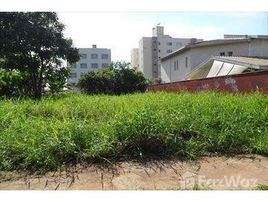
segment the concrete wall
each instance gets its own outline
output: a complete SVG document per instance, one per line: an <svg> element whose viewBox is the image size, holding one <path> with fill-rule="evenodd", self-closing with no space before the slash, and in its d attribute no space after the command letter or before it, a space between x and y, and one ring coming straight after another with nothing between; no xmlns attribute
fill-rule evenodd
<svg viewBox="0 0 268 200"><path fill-rule="evenodd" d="M150 37L144 37L140 40L139 45L139 55L140 62L139 60L140 67L146 78L151 79L152 77L152 38Z"/></svg>
<svg viewBox="0 0 268 200"><path fill-rule="evenodd" d="M79 61L73 65L72 66L72 72L73 74L76 73L76 78L70 78L68 81L68 82L73 83L77 83L83 73L86 73L90 71L99 69L103 68L102 64L110 65L111 63L111 51L110 49L98 48L79 48L79 55L86 54L86 58L82 58L82 56ZM91 58L91 54L97 54L98 56L98 58L97 59L93 59ZM80 64L83 64L81 63L86 63L87 65L87 67L85 68L81 68ZM108 54L108 58L107 59L103 59L102 56L102 54ZM98 68L92 68L92 64L94 63L96 63L98 64Z"/></svg>
<svg viewBox="0 0 268 200"><path fill-rule="evenodd" d="M133 48L131 51L131 65L132 67L136 67L139 68L139 49L137 48Z"/></svg>

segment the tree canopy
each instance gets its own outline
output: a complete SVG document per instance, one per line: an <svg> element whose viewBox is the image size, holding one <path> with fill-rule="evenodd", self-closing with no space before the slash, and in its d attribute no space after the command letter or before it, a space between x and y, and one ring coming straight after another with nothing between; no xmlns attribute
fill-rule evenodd
<svg viewBox="0 0 268 200"><path fill-rule="evenodd" d="M28 74L23 78L27 78L28 85L27 92L28 94L36 98L40 98L43 90L47 83L52 80L51 76L56 73L59 77L59 68L63 67L64 60L71 64L79 60L79 55L78 50L72 46L72 40L64 38L63 32L65 27L59 20L57 14L53 12L2 12L0 16L0 67L9 70L16 70ZM70 74L68 73L63 73L63 76Z"/></svg>

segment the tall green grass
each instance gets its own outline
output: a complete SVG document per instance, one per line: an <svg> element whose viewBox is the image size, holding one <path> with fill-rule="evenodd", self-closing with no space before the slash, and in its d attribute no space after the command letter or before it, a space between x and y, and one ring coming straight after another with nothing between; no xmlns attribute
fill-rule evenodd
<svg viewBox="0 0 268 200"><path fill-rule="evenodd" d="M19 99L15 100L5 99L0 100L0 170L14 170L18 169L34 171L47 170L52 170L66 163L78 163L105 160L114 160L123 158L144 157L148 155L163 156L178 156L184 158L194 158L209 153L251 153L268 154L268 100L266 96L257 93L249 94L230 94L213 92L187 93L163 93L159 92L118 96L109 96L105 95L91 96L80 94L67 94L60 97L46 97L39 101Z"/></svg>

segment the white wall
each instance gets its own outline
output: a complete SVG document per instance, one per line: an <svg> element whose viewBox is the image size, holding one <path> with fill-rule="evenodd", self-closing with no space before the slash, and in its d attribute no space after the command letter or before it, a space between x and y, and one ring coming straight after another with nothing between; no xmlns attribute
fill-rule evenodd
<svg viewBox="0 0 268 200"><path fill-rule="evenodd" d="M72 66L72 73L76 73L76 78L70 78L68 81L68 82L73 83L77 83L83 73L86 73L90 71L99 69L103 68L102 65L103 63L107 63L109 66L111 63L111 51L110 49L98 48L79 48L79 54L85 54L88 56L85 58L80 58L80 60L76 63L76 68L73 68ZM98 58L96 59L91 59L91 54L98 54ZM87 64L87 68L81 68L80 65L81 63L85 63ZM108 59L102 59L102 54L108 54ZM92 68L92 63L96 63L98 64L98 68Z"/></svg>
<svg viewBox="0 0 268 200"><path fill-rule="evenodd" d="M152 77L152 38L150 37L144 37L140 40L139 45L139 55L140 62L139 60L140 67L146 78L151 79Z"/></svg>
<svg viewBox="0 0 268 200"><path fill-rule="evenodd" d="M220 52L225 52L225 56L227 56L229 51L233 51L233 56L249 56L249 42L242 42L244 43L225 44L212 46L193 48L186 51L182 53L176 55L166 60L161 62L161 78L163 82L167 82L180 81L185 80L187 74L194 70L203 62L207 60L211 57L220 55ZM253 39L251 46L251 56L268 57L268 40L259 40ZM179 65L179 70L174 70L174 61L178 59ZM188 68L185 67L185 59L186 55L188 58Z"/></svg>

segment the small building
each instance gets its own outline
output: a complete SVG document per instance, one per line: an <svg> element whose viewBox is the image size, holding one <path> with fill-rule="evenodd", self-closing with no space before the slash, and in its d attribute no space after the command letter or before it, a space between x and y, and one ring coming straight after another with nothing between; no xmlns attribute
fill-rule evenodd
<svg viewBox="0 0 268 200"><path fill-rule="evenodd" d="M216 56L211 58L205 63L203 63L195 70L186 76L186 80L191 80L198 79L215 77L239 74L250 72L264 71L268 70L268 58L264 59L265 58L245 57L228 57Z"/></svg>
<svg viewBox="0 0 268 200"><path fill-rule="evenodd" d="M108 67L111 63L111 50L106 48L97 48L97 45L92 45L92 48L79 48L80 60L77 62L71 65L72 71L71 78L67 81L70 83L77 83L83 73L86 73L90 71Z"/></svg>
<svg viewBox="0 0 268 200"><path fill-rule="evenodd" d="M187 75L198 68L204 64L208 62L208 60L215 56L238 56L257 57L261 57L268 58L268 37L264 36L249 36L240 38L234 37L234 38L213 40L205 41L187 45L169 54L161 59L161 79L163 83L185 80Z"/></svg>

